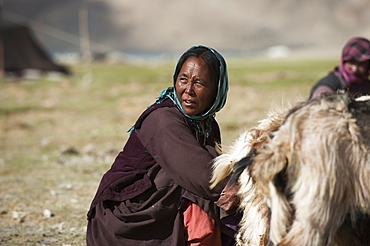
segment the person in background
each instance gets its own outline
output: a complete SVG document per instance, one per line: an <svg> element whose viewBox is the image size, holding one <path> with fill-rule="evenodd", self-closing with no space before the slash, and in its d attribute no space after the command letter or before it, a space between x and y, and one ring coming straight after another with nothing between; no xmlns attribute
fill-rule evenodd
<svg viewBox="0 0 370 246"><path fill-rule="evenodd" d="M211 162L219 153L217 148L221 141L219 126L215 119L215 114L225 106L228 89L228 78L226 64L223 57L214 49L203 46L194 46L185 52L180 58L176 66L173 77L173 86L163 90L157 100L143 112L131 129L129 138L109 170L104 174L89 210L86 240L88 245L131 245L135 246L146 245L166 245L170 246L201 245L219 246L224 245L232 245L235 230L221 222L221 209L214 204L219 202L220 195L227 183L227 179L220 183L213 189L209 188L212 170Z"/></svg>
<svg viewBox="0 0 370 246"><path fill-rule="evenodd" d="M310 93L309 99L313 99L319 97L320 95L331 94L339 92L347 92L355 97L357 97L369 94L370 90L370 83L369 79L370 69L370 42L367 38L360 37L349 40L342 50L342 56L339 65L325 77L321 79L318 83L314 85Z"/></svg>

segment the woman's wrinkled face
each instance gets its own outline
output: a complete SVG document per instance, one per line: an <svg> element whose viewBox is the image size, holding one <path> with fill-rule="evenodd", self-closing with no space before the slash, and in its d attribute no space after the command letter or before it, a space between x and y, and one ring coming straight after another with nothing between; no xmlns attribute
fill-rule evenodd
<svg viewBox="0 0 370 246"><path fill-rule="evenodd" d="M182 66L175 83L175 87L177 96L180 102L185 113L192 116L199 115L207 111L213 104L217 95L217 87L216 82L212 81L212 77L210 72L205 62L202 58L191 57L186 60Z"/></svg>
<svg viewBox="0 0 370 246"><path fill-rule="evenodd" d="M344 62L344 66L347 70L352 72L354 74L362 76L367 75L370 68L370 61L359 62L352 60L351 60Z"/></svg>

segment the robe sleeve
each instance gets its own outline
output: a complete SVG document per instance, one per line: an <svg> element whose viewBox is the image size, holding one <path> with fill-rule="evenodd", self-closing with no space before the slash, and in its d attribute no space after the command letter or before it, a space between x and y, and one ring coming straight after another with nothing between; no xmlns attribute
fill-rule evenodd
<svg viewBox="0 0 370 246"><path fill-rule="evenodd" d="M317 87L312 93L310 97L310 99L314 99L319 97L320 95L325 94L331 94L335 93L331 88L325 85L321 85Z"/></svg>
<svg viewBox="0 0 370 246"><path fill-rule="evenodd" d="M217 152L213 146L209 146L202 147L192 132L185 116L175 108L169 108L168 107L158 109L151 113L147 117L143 122L141 128L136 130L139 138L146 149L160 166L170 175L175 182L185 189L197 195L209 200L216 201L219 197L223 187L225 184L221 183L212 190L209 188L211 175L211 162L217 156Z"/></svg>

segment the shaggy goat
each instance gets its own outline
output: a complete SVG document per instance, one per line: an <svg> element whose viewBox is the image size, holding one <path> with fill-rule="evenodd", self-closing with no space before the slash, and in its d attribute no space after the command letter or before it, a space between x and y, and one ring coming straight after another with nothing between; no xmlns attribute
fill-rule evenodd
<svg viewBox="0 0 370 246"><path fill-rule="evenodd" d="M233 152L223 154L215 159L213 185L232 172L232 179L236 180L240 187L238 193L241 200L240 208L244 212L237 238L238 245L267 245L268 241L275 245L313 245L370 245L369 224L370 204L370 99L354 100L344 93L324 97L299 104L286 113L275 113L257 127L242 135L235 144Z"/></svg>

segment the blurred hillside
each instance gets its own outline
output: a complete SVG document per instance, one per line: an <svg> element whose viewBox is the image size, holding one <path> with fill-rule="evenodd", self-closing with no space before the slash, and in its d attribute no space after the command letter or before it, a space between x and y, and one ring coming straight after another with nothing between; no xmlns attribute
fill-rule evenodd
<svg viewBox="0 0 370 246"><path fill-rule="evenodd" d="M5 20L30 23L40 39L51 51L79 51L79 10L83 7L88 8L88 19L90 35L92 49L96 52L106 52L112 50L156 52L161 51L180 52L194 44L205 44L224 51L242 51L246 52L264 49L271 46L284 45L292 49L304 49L322 51L338 51L348 39L354 36L361 36L370 37L370 0L277 0L189 0L185 1L163 0L140 1L132 0L3 0L3 16Z"/></svg>

